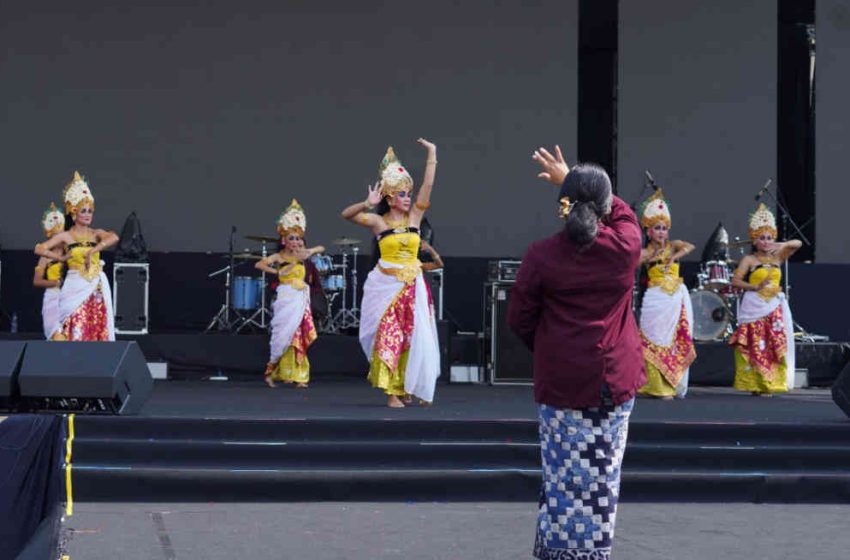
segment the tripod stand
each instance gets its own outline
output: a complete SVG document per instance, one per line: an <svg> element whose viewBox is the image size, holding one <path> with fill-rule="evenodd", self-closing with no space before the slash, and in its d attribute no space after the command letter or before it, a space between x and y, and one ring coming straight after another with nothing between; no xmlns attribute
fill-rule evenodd
<svg viewBox="0 0 850 560"><path fill-rule="evenodd" d="M232 225L229 241L229 262L227 266L208 275L209 279L225 273L225 280L224 284L225 292L224 302L217 313L213 317L204 332L217 331L232 331L235 326L242 318L240 314L233 308L231 301L231 283L235 269L233 247L233 237L236 231L236 227ZM235 317L231 321L231 316Z"/></svg>
<svg viewBox="0 0 850 560"><path fill-rule="evenodd" d="M349 278L345 278L342 285L341 302L341 308L333 318L333 322L338 330L359 327L359 316L360 312L357 299L358 274L357 267L357 257L359 249L356 245L352 245L351 249L353 254L352 261L351 274ZM348 255L343 245L342 254L342 264L343 274L347 276L348 268ZM352 305L350 310L347 305L347 286L350 280L352 287Z"/></svg>
<svg viewBox="0 0 850 560"><path fill-rule="evenodd" d="M235 330L238 333L249 324L263 330L267 330L271 316L271 312L267 307L266 288L267 290L266 272L263 271L261 277L260 307L250 316L242 322L242 324ZM261 241L261 250L262 260L267 257L266 241Z"/></svg>

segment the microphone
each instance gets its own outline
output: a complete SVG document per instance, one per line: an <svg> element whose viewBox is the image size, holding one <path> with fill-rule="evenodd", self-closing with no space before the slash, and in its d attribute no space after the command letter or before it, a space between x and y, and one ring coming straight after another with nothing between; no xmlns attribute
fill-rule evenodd
<svg viewBox="0 0 850 560"><path fill-rule="evenodd" d="M764 185L758 192L754 197L755 201L759 201L762 196L767 190L772 182L772 178L769 178Z"/></svg>
<svg viewBox="0 0 850 560"><path fill-rule="evenodd" d="M647 178L648 182L648 183L653 189L657 191L660 187L656 184L654 179L650 172L647 170L645 170L645 174Z"/></svg>

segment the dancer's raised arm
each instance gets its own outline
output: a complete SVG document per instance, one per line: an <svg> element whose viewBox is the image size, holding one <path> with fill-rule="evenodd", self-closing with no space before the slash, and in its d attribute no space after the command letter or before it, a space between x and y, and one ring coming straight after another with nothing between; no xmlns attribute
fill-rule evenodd
<svg viewBox="0 0 850 560"><path fill-rule="evenodd" d="M425 169L423 177L414 207L410 209L411 221L418 223L424 213L430 206L430 199L434 181L437 162L436 155L436 145L423 138L420 138L416 141L421 145L426 148L427 152Z"/></svg>
<svg viewBox="0 0 850 560"><path fill-rule="evenodd" d="M368 195L365 201L352 204L343 210L341 214L342 218L364 226L373 229L377 228L380 224L381 220L378 215L368 212L379 204L382 198L381 191L381 185L380 181L368 187Z"/></svg>

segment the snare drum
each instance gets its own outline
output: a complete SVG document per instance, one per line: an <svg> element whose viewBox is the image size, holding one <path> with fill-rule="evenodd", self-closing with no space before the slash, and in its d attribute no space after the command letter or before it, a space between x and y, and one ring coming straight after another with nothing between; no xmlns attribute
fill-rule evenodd
<svg viewBox="0 0 850 560"><path fill-rule="evenodd" d="M259 305L262 287L262 280L258 278L240 276L234 278L232 289L232 304L234 309L241 310L252 310L257 309Z"/></svg>
<svg viewBox="0 0 850 560"><path fill-rule="evenodd" d="M338 291L343 289L345 283L343 275L336 275L329 275L321 278L321 283L323 288L327 291Z"/></svg>
<svg viewBox="0 0 850 560"><path fill-rule="evenodd" d="M324 275L329 273L333 268L333 263L331 257L327 255L313 255L310 259L315 266L320 275Z"/></svg>
<svg viewBox="0 0 850 560"><path fill-rule="evenodd" d="M726 299L711 290L699 289L690 293L693 311L693 339L700 341L720 340L727 334L732 321L733 315Z"/></svg>
<svg viewBox="0 0 850 560"><path fill-rule="evenodd" d="M703 264L704 283L703 286L709 289L718 290L727 286L730 284L731 276L730 270L728 264L724 261L716 260L708 261Z"/></svg>

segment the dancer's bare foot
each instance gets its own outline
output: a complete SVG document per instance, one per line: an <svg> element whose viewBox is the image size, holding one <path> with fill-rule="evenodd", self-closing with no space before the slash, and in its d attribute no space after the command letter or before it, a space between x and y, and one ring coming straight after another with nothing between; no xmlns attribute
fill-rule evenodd
<svg viewBox="0 0 850 560"><path fill-rule="evenodd" d="M770 393L760 393L759 396L762 397L766 398L770 398L774 395Z"/></svg>
<svg viewBox="0 0 850 560"><path fill-rule="evenodd" d="M275 383L271 376L265 376L264 379L265 383L271 388L276 388L277 385Z"/></svg>
<svg viewBox="0 0 850 560"><path fill-rule="evenodd" d="M430 407L434 404L431 402L427 401L420 399L419 398L419 402L420 406L425 407Z"/></svg>
<svg viewBox="0 0 850 560"><path fill-rule="evenodd" d="M663 396L662 395L661 400L669 401L672 401L674 397L672 396Z"/></svg>
<svg viewBox="0 0 850 560"><path fill-rule="evenodd" d="M395 395L388 395L387 406L391 408L404 408L405 404Z"/></svg>
<svg viewBox="0 0 850 560"><path fill-rule="evenodd" d="M296 388L298 388L303 389L308 388L308 384L306 383L296 383Z"/></svg>
<svg viewBox="0 0 850 560"><path fill-rule="evenodd" d="M400 399L405 405L408 405L413 403L413 397L410 395L406 395Z"/></svg>

